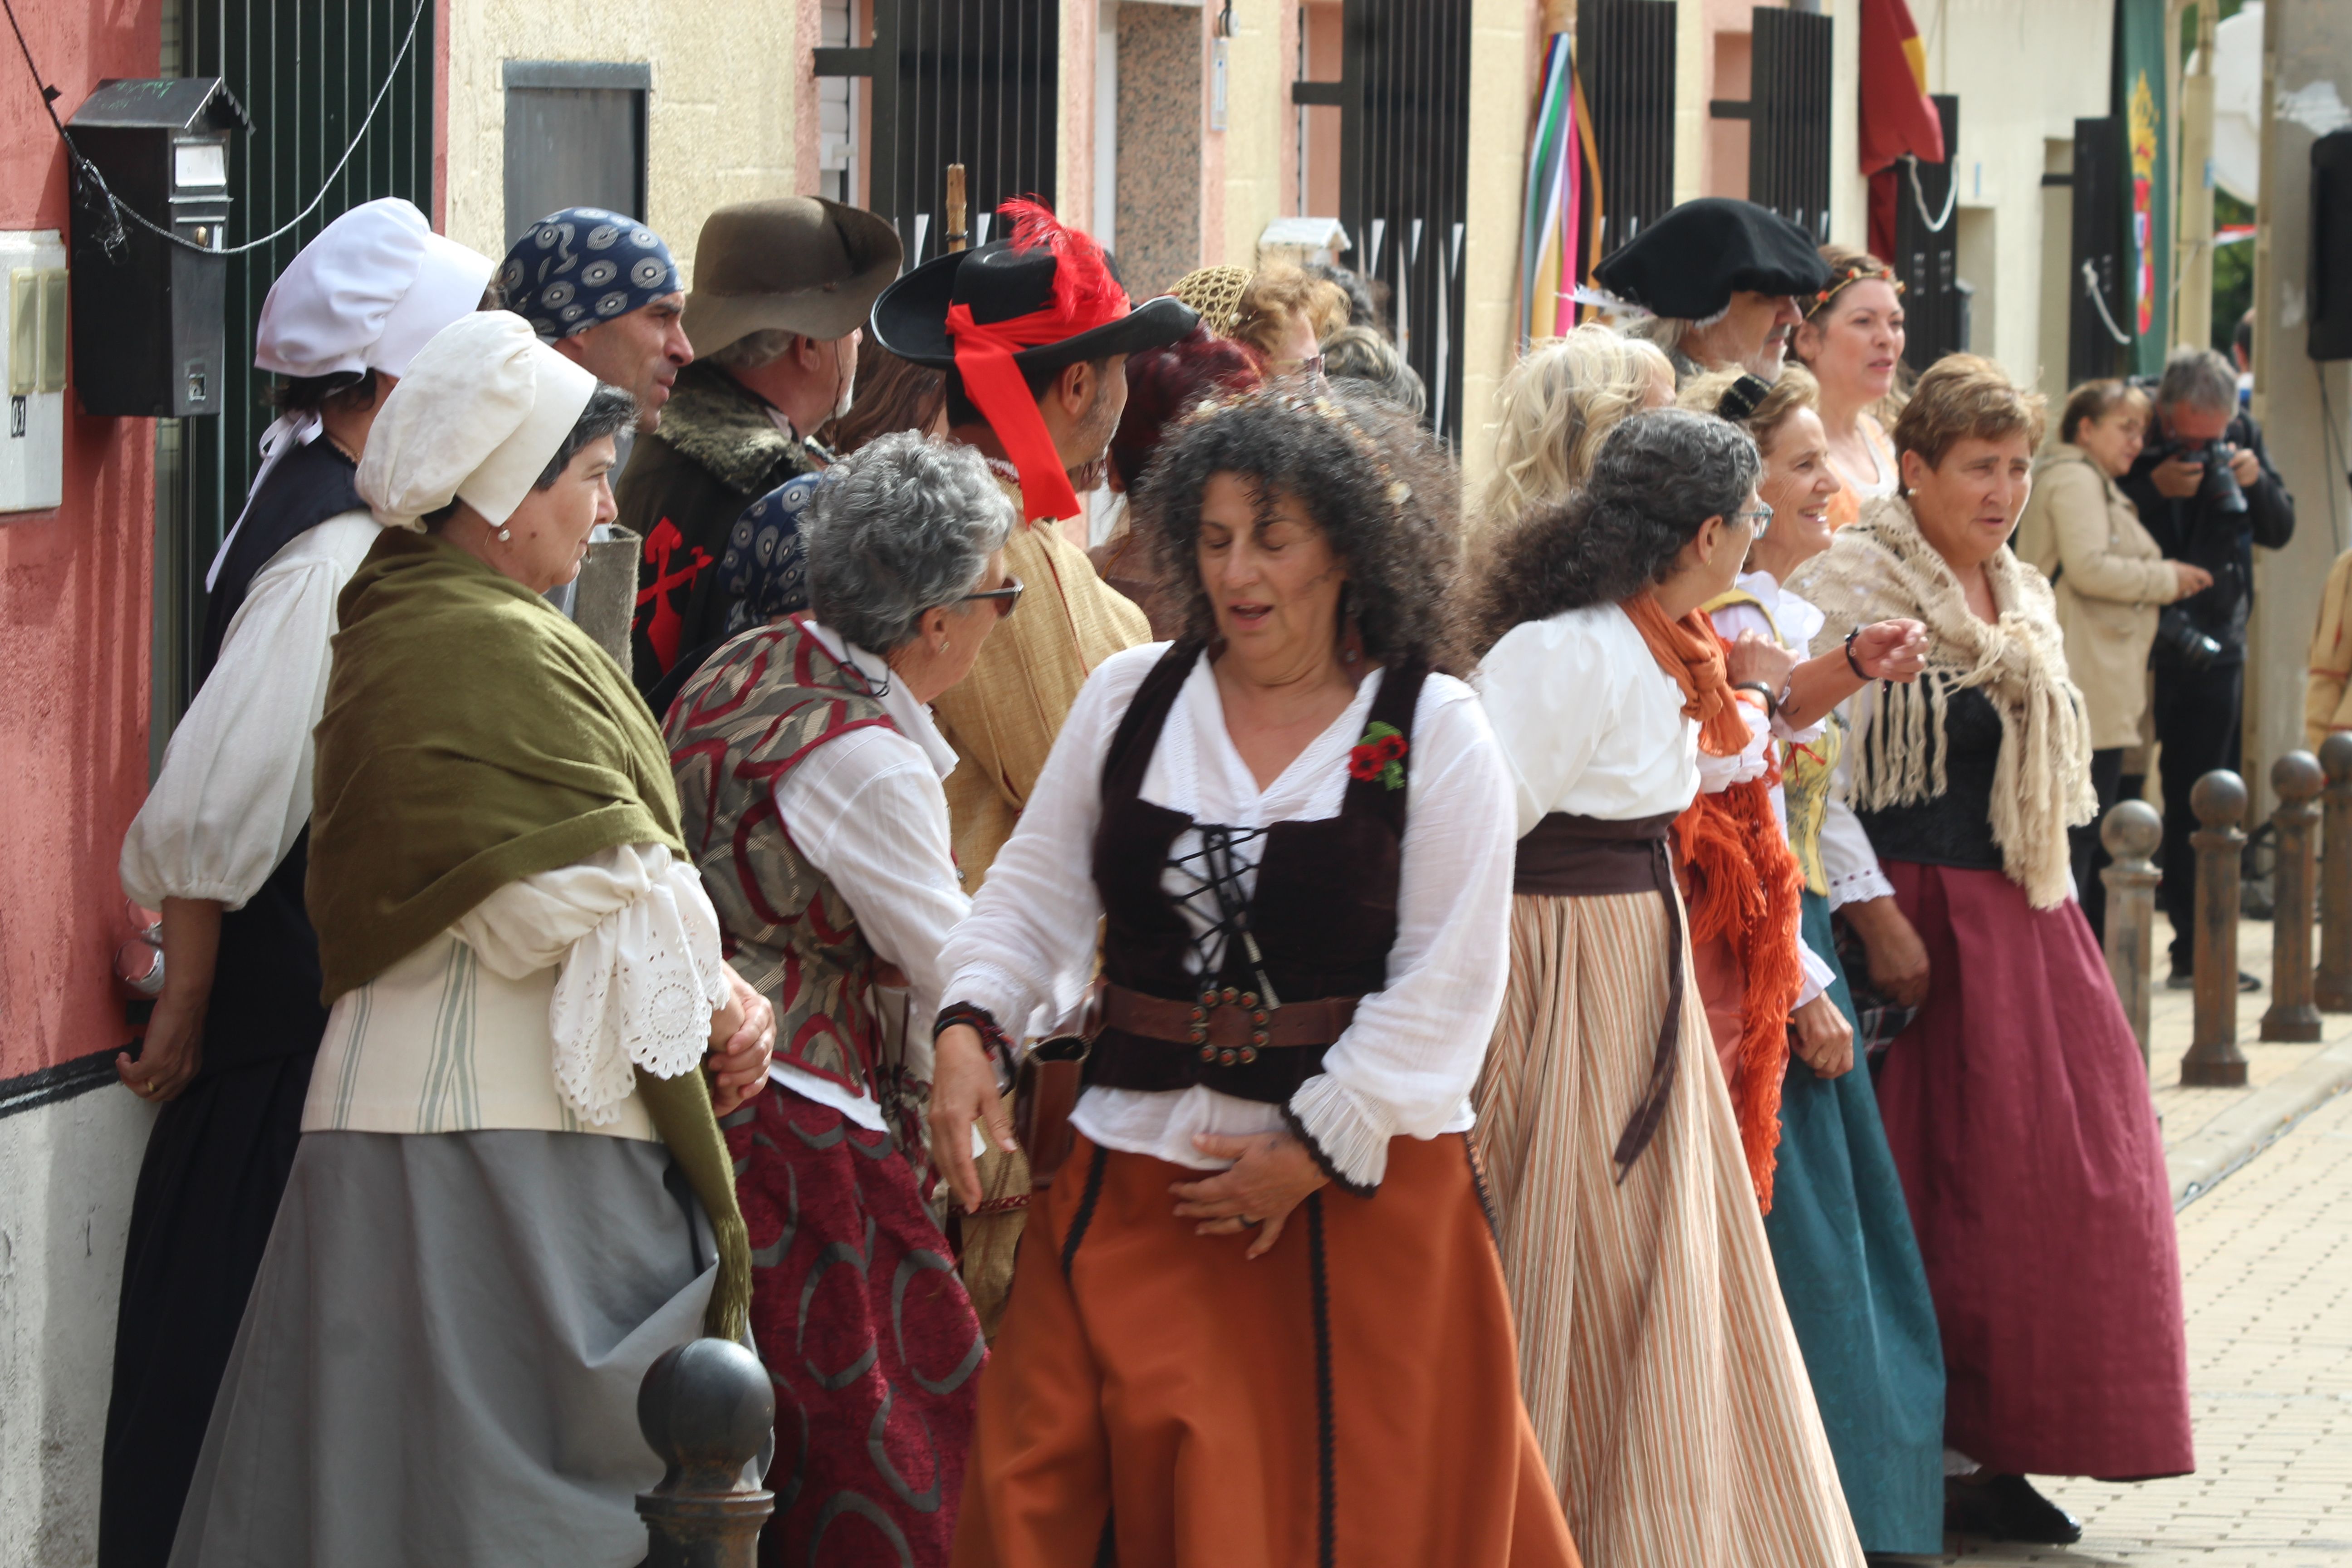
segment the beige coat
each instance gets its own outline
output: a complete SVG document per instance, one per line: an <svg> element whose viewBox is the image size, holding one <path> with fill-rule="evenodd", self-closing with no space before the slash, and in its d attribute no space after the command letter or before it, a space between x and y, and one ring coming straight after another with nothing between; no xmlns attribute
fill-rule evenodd
<svg viewBox="0 0 2352 1568"><path fill-rule="evenodd" d="M2315 754L2329 734L2352 729L2352 550L2336 558L2326 582L2319 621L2309 651L2305 711L2306 744Z"/></svg>
<svg viewBox="0 0 2352 1568"><path fill-rule="evenodd" d="M2037 459L2032 496L2012 542L2013 552L2053 581L2070 676L2084 697L2095 750L2139 745L2139 723L2147 695L2146 673L2160 606L2179 597L2178 576L2116 483L2080 447L2060 442Z"/></svg>

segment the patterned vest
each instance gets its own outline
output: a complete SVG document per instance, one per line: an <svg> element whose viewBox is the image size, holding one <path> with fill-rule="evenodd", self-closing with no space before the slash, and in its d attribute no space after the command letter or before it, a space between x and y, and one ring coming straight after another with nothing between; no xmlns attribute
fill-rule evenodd
<svg viewBox="0 0 2352 1568"><path fill-rule="evenodd" d="M766 996L776 1013L776 1059L860 1093L882 1097L876 1072L878 1030L870 994L876 956L840 892L798 850L774 801L777 783L818 746L853 729L892 724L862 673L833 658L796 616L787 624L747 631L724 645L681 691L664 725L680 798L682 833L722 923L726 953L745 979Z"/></svg>

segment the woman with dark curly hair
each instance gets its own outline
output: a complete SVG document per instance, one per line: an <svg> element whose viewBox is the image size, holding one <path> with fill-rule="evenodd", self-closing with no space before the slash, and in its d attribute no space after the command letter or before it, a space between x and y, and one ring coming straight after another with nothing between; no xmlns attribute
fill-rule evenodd
<svg viewBox="0 0 2352 1568"><path fill-rule="evenodd" d="M1024 1235L1011 1303L982 1384L954 1561L971 1565L1271 1568L1290 1563L1559 1565L1577 1561L1519 1400L1505 1284L1468 1155L1469 1093L1503 984L1509 791L1479 704L1453 669L1455 480L1433 443L1394 411L1316 395L1262 391L1198 415L1168 434L1138 519L1185 624L1181 639L1108 658L1083 689L1018 827L948 947L931 1118L933 1157L967 1206L979 1197L971 1145L976 1121L1003 1142L999 1077L1032 1015L1071 1005L1101 960L1101 1008L1069 1126L1024 1130L1041 1192Z"/></svg>
<svg viewBox="0 0 2352 1568"><path fill-rule="evenodd" d="M1721 419L1672 408L1630 416L1604 442L1583 489L1524 521L1497 552L1485 594L1487 632L1502 632L1482 665L1479 686L1515 787L1517 834L1508 991L1477 1089L1479 1148L1491 1180L1520 1342L1523 1392L1576 1536L1598 1562L1653 1568L1814 1568L1863 1562L1822 1426L1776 1281L1736 1121L1695 983L1669 836L1700 788L1699 755L1736 756L1750 739L1723 647L1700 606L1730 588L1763 516L1754 491L1762 468L1751 438Z"/></svg>

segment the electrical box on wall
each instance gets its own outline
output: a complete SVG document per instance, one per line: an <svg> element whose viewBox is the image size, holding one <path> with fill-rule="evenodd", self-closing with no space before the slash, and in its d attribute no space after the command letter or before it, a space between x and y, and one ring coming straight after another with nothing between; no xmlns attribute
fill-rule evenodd
<svg viewBox="0 0 2352 1568"><path fill-rule="evenodd" d="M226 225L230 135L251 128L244 110L217 77L148 80L114 79L102 82L68 122L77 146L100 171L117 202L173 237L172 240L105 202L77 201L71 240L73 380L81 408L91 416L182 417L222 413Z"/></svg>
<svg viewBox="0 0 2352 1568"><path fill-rule="evenodd" d="M0 392L5 395L5 417L0 424L0 514L52 509L62 502L62 465L68 334L67 252L58 230L0 232L0 284L5 284L5 331L0 331Z"/></svg>

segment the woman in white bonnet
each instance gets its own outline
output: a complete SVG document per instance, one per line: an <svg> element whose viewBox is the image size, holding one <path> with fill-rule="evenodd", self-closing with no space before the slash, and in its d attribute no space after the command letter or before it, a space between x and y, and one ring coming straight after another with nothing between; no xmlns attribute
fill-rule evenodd
<svg viewBox="0 0 2352 1568"><path fill-rule="evenodd" d="M619 666L542 595L576 576L591 530L614 514L607 476L635 402L539 342L520 316L490 310L459 320L428 343L377 415L357 479L382 530L341 598L333 668L317 730L313 825L306 889L330 1016L301 1118L302 1137L182 1517L173 1564L359 1568L560 1563L567 1568L629 1568L646 1550L633 1500L662 1474L634 1419L638 1384L656 1355L700 1333L743 1337L751 1263L716 1115L730 1112L767 1074L772 1013L720 957L719 923L682 843L667 752Z"/></svg>
<svg viewBox="0 0 2352 1568"><path fill-rule="evenodd" d="M478 305L495 263L436 234L411 203L386 197L344 213L298 255L270 290L259 321L255 363L280 376L263 467L245 511L214 563L194 701L172 737L161 774L125 838L119 874L132 900L163 912L167 977L140 1053L117 1059L123 1084L162 1108L139 1176L126 1257L101 1481L99 1561L108 1568L154 1568L164 1561L213 1401L295 1151L303 1099L324 1021L316 945L302 903L312 754L310 736L328 679L337 596L379 532L352 484L376 410L430 337Z"/></svg>

